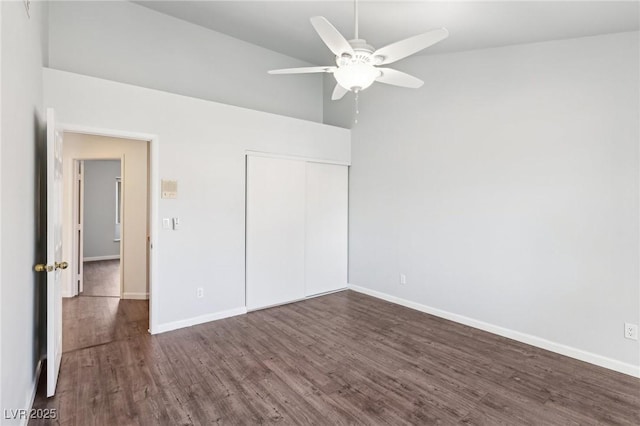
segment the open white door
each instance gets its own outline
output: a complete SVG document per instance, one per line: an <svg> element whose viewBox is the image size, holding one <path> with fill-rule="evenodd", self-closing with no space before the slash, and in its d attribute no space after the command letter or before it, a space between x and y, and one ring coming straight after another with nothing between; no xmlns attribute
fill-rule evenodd
<svg viewBox="0 0 640 426"><path fill-rule="evenodd" d="M84 230L83 226L84 210L84 161L77 159L74 163L74 202L73 215L74 231L73 254L73 259L71 265L73 269L72 274L74 278L74 287L71 293L76 296L83 292L83 265L84 261L83 250L83 234Z"/></svg>
<svg viewBox="0 0 640 426"><path fill-rule="evenodd" d="M47 396L54 396L62 355L62 312L61 271L67 268L68 264L62 261L62 199L63 195L62 162L62 134L56 128L55 117L53 109L47 109L47 116L47 263L36 265L36 271L46 272L47 276Z"/></svg>

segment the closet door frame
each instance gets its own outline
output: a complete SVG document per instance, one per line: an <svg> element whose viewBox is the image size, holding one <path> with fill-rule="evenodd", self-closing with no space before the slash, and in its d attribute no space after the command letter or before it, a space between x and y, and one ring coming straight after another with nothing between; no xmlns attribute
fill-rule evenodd
<svg viewBox="0 0 640 426"><path fill-rule="evenodd" d="M351 162L311 157L290 155L267 152L251 150L246 150L244 159L245 165L245 179L244 183L245 195L245 223L244 232L245 256L244 260L245 268L245 275L244 279L245 289L245 306L247 306L247 210L248 166L248 157L264 157L276 159L294 160L307 162L337 165L350 167ZM285 303L290 303L303 300L321 295L323 294L317 294L319 295L306 296L296 300L292 300ZM342 291L345 289L337 289L336 291ZM347 258L347 271L348 269L348 256ZM257 310L255 309L248 309L248 311ZM347 212L347 222L348 220L348 210ZM348 243L347 245L347 254L348 252ZM257 308L261 310L265 308ZM347 176L349 173L347 170Z"/></svg>
<svg viewBox="0 0 640 426"><path fill-rule="evenodd" d="M327 159L322 159L314 157L310 157L290 155L281 154L249 150L245 150L245 164L246 162L246 157L252 156L263 157L278 159L284 159L318 163L338 165L346 166L350 166L352 164L350 162ZM245 187L246 185L246 179L245 181Z"/></svg>

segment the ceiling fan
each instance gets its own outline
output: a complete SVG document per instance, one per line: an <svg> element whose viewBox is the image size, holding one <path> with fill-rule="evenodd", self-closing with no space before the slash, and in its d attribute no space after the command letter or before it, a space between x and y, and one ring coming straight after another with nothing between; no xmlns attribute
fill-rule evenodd
<svg viewBox="0 0 640 426"><path fill-rule="evenodd" d="M310 21L317 33L330 50L336 55L336 66L320 66L282 69L267 71L272 74L332 73L337 81L335 88L332 94L332 100L339 100L349 91L356 93L369 87L374 81L407 88L419 88L425 83L421 80L398 70L378 66L392 63L414 54L448 37L448 31L444 28L437 29L396 42L376 50L363 39L359 39L358 28L358 2L355 0L354 5L355 10L354 17L355 26L354 39L348 40L325 18L321 16L312 17Z"/></svg>

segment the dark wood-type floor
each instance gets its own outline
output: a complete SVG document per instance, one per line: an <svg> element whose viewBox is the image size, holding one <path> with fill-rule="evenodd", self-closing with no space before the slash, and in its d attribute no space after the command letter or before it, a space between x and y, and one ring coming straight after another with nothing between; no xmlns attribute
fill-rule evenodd
<svg viewBox="0 0 640 426"><path fill-rule="evenodd" d="M158 335L116 333L117 341L64 354L56 398L42 398L44 388L41 384L35 408L59 408L59 423L83 425L159 424L163 425L272 423L332 425L337 424L483 424L492 425L547 424L560 425L585 424L640 424L640 380L350 291L347 291Z"/></svg>
<svg viewBox="0 0 640 426"><path fill-rule="evenodd" d="M97 296L120 297L120 259L108 260L83 262L83 293L80 295L89 296Z"/></svg>
<svg viewBox="0 0 640 426"><path fill-rule="evenodd" d="M125 340L136 336L148 334L148 300L127 300L111 297L95 297L79 296L81 297L67 298L63 299L63 353L120 340Z"/></svg>

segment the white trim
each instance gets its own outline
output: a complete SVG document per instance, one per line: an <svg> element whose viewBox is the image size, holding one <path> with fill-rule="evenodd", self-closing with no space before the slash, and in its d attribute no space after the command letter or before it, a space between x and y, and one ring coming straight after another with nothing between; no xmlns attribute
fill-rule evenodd
<svg viewBox="0 0 640 426"><path fill-rule="evenodd" d="M43 359L40 359L37 364L34 377L32 383L30 395L27 395L27 402L26 406L29 412L33 408L33 404L35 400L36 395L43 362ZM20 425L27 426L29 422L29 416L25 416L26 418L21 419Z"/></svg>
<svg viewBox="0 0 640 426"><path fill-rule="evenodd" d="M84 160L72 159L74 174L73 178L71 207L72 211L71 241L72 251L70 262L72 269L71 277L63 287L65 289L66 297L71 297L76 296L84 290L83 282L84 262L84 231L83 227L84 223Z"/></svg>
<svg viewBox="0 0 640 426"><path fill-rule="evenodd" d="M152 334L157 326L159 308L158 303L159 297L155 296L157 290L160 286L160 279L157 270L159 264L156 235L158 235L160 224L159 213L160 175L159 138L155 136L150 140L149 153L149 169L148 174L149 180L148 184L149 196L149 215L148 220L149 238L147 251L149 263L148 269L149 313L149 329Z"/></svg>
<svg viewBox="0 0 640 426"><path fill-rule="evenodd" d="M551 341L535 336L502 327L432 307L366 288L350 284L349 288L354 291L423 312L458 323L462 324L498 335L530 345L599 366L635 377L640 378L640 367L579 349Z"/></svg>
<svg viewBox="0 0 640 426"><path fill-rule="evenodd" d="M85 257L83 258L84 262L102 261L105 260L113 260L120 259L120 255L119 254L117 255L95 256L93 257Z"/></svg>
<svg viewBox="0 0 640 426"><path fill-rule="evenodd" d="M84 272L82 264L86 261L96 261L121 259L120 255L123 251L123 243L118 239L118 255L84 257L84 236L85 186L84 175L85 177L85 162L100 161L116 161L120 162L120 176L124 175L125 154L122 155L113 157L86 157L84 156L72 158L74 174L72 181L71 202L72 219L70 229L67 233L72 246L71 253L71 264L73 271L68 277L63 288L63 297L73 297L78 295L83 292L84 286ZM120 281L120 290L121 296L124 282L124 265L119 269ZM77 133L74 131L68 131L63 127L63 133ZM77 232L81 232L81 239L77 239ZM79 266L81 272L78 275L78 270L75 266ZM91 135L92 133L86 132L81 134ZM65 183L65 187L69 184L68 179ZM77 265L79 259L81 259L80 265ZM121 230L125 227L121 224ZM78 211L81 212L78 218ZM79 175L78 170L82 170Z"/></svg>
<svg viewBox="0 0 640 426"><path fill-rule="evenodd" d="M99 136L112 137L144 141L148 142L158 138L156 135L144 133L125 131L110 129L92 127L67 123L60 123L59 126L65 133L72 133L85 134Z"/></svg>
<svg viewBox="0 0 640 426"><path fill-rule="evenodd" d="M267 152L258 151L250 150L245 150L245 156L251 156L272 158L279 159L295 160L308 162L328 164L350 166L351 162L328 159L324 159L312 157L301 156L280 154Z"/></svg>
<svg viewBox="0 0 640 426"><path fill-rule="evenodd" d="M149 293L133 292L124 292L122 295L122 299L144 300L150 299L149 298Z"/></svg>
<svg viewBox="0 0 640 426"><path fill-rule="evenodd" d="M154 334L162 333L174 330L209 322L240 315L248 313L246 307L241 307L215 313L207 314L191 318L158 325L156 327L151 333Z"/></svg>
<svg viewBox="0 0 640 426"><path fill-rule="evenodd" d="M122 184L120 193L121 199L120 205L121 211L120 236L119 249L118 254L123 257L119 270L120 276L120 295L121 299L124 299L125 277L125 269L127 267L124 255L124 247L127 225L127 221L124 214L126 203L125 197L126 195L126 188ZM125 159L126 155L123 151L120 161L120 179L125 182L126 174ZM149 221L149 217L147 215L147 222ZM147 249L147 251L147 257L149 254ZM147 145L147 150L150 149ZM147 191L148 189L148 182L147 184Z"/></svg>

